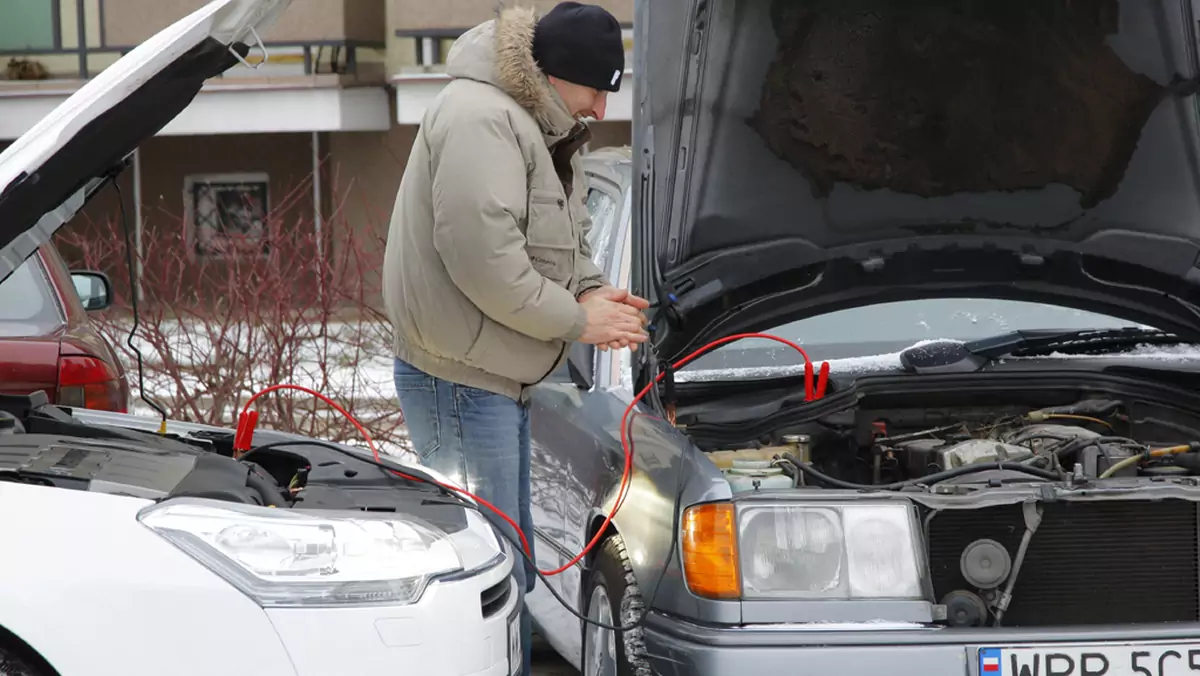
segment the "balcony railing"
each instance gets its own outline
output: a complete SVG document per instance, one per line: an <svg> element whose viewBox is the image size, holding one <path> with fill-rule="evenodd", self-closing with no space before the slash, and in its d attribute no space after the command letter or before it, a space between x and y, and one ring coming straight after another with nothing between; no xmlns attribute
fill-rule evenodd
<svg viewBox="0 0 1200 676"><path fill-rule="evenodd" d="M202 0L2 0L4 21L0 23L0 57L9 63L5 72L8 80L40 80L56 77L77 77L85 80L158 31L202 5ZM293 0L292 6L263 37L273 63L294 61L306 76L322 72L357 75L360 49L382 50L385 46L385 9L382 0Z"/></svg>
<svg viewBox="0 0 1200 676"><path fill-rule="evenodd" d="M495 0L388 0L392 30L409 32L433 29L434 31L475 25L494 16L499 3ZM609 10L624 25L632 25L634 0L591 0ZM518 3L509 0L503 3L510 6L516 4L531 6L539 12L545 12L557 5L561 0L522 0Z"/></svg>

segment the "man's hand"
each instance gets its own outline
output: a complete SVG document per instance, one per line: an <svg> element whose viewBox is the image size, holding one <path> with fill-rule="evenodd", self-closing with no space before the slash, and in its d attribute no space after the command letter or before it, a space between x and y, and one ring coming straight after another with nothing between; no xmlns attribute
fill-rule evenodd
<svg viewBox="0 0 1200 676"><path fill-rule="evenodd" d="M626 290L617 288L609 285L605 285L588 291L581 295L579 299L581 303L592 297L603 297L613 302L621 303L638 310L642 327L646 326L648 320L640 311L649 308L650 304L647 300L630 293ZM605 343L596 345L602 352L611 349L621 349L630 347L633 351L637 351L637 343L623 339Z"/></svg>
<svg viewBox="0 0 1200 676"><path fill-rule="evenodd" d="M605 285L588 291L580 296L579 301L581 302L594 295L602 295L612 301L627 304L639 310L643 310L648 309L650 305L649 301L630 293L626 290L617 288L609 285Z"/></svg>
<svg viewBox="0 0 1200 676"><path fill-rule="evenodd" d="M598 293L588 293L580 300L587 317L586 326L578 342L597 345L603 350L614 345L629 346L634 349L649 338L645 328L646 319L639 309L631 305L611 300L608 294Z"/></svg>

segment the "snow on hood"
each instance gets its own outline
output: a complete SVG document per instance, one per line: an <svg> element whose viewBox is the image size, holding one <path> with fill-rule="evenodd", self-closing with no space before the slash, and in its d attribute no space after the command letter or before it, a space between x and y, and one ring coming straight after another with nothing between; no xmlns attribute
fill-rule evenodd
<svg viewBox="0 0 1200 676"><path fill-rule="evenodd" d="M1126 351L1105 355L1085 355L1054 353L1033 357L1010 357L998 360L998 364L1021 361L1085 359L1093 360L1100 359L1142 360L1160 362L1182 362L1200 359L1200 346L1194 345L1161 346L1156 345L1143 345ZM675 373L675 382L710 382L764 378L777 378L804 375L803 364L794 365L700 370L682 370ZM855 376L905 372L899 359L902 351L890 353L833 360L829 360L831 375ZM907 349L917 348L931 343L962 342L948 339L918 341Z"/></svg>

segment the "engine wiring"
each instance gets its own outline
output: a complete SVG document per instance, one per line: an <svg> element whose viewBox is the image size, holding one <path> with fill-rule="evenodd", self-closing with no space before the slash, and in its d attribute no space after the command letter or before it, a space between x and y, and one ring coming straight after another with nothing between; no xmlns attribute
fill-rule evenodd
<svg viewBox="0 0 1200 676"><path fill-rule="evenodd" d="M1009 470L1051 480L1062 480L1061 474L1013 462L1000 461L971 464L920 477L887 484L861 484L838 479L815 469L811 464L800 460L790 453L783 453L781 459L812 478L828 485L849 490L879 491L884 490L893 491L916 485L935 483L960 476L991 470Z"/></svg>

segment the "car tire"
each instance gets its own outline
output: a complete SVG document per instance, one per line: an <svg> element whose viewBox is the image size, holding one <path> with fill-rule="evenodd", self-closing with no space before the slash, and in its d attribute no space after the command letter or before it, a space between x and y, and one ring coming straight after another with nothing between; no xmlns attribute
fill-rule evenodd
<svg viewBox="0 0 1200 676"><path fill-rule="evenodd" d="M29 659L28 652L23 646L14 646L0 639L0 675L7 676L51 676L52 672L48 672L41 668L33 666L35 662Z"/></svg>
<svg viewBox="0 0 1200 676"><path fill-rule="evenodd" d="M646 611L645 601L636 581L622 537L618 533L604 540L593 562L583 596L585 616L591 620L612 626L624 626L639 620ZM648 660L643 628L639 626L619 634L611 630L604 629L585 623L583 627L581 670L583 676L653 676Z"/></svg>

